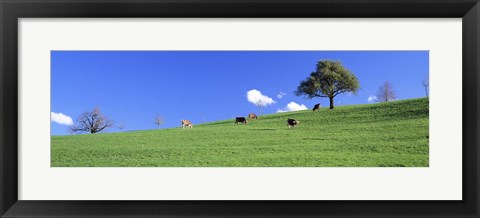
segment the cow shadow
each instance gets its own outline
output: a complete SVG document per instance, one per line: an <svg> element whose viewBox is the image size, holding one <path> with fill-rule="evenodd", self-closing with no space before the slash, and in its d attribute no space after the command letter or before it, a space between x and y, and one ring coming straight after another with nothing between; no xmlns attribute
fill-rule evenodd
<svg viewBox="0 0 480 218"><path fill-rule="evenodd" d="M304 138L301 140L326 140L323 138Z"/></svg>

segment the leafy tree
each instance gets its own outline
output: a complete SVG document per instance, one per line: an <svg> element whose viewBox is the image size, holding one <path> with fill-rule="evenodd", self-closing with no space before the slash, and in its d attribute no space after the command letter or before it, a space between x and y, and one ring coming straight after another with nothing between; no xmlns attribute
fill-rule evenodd
<svg viewBox="0 0 480 218"><path fill-rule="evenodd" d="M99 108L97 107L91 111L82 113L76 121L70 128L71 132L88 132L92 134L103 131L104 130L109 127L111 127L114 125L113 121L108 118L102 114Z"/></svg>
<svg viewBox="0 0 480 218"><path fill-rule="evenodd" d="M322 97L329 98L330 102L330 109L334 109L334 99L338 94L350 92L350 93L357 94L359 87L360 89L359 82L355 75L345 68L340 61L323 60L318 62L316 67L316 71L312 72L305 80L301 81L297 89L294 93L298 96L303 95L310 99L317 97Z"/></svg>
<svg viewBox="0 0 480 218"><path fill-rule="evenodd" d="M396 95L393 89L393 87L391 83L387 81L385 81L383 85L379 87L379 89L377 93L377 101L380 102L386 102L391 101L396 99Z"/></svg>

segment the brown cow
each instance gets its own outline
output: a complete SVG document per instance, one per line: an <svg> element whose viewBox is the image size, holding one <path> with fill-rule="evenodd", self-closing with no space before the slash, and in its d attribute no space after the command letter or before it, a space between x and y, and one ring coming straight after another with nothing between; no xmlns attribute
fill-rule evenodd
<svg viewBox="0 0 480 218"><path fill-rule="evenodd" d="M248 119L256 119L257 121L258 118L256 114L252 113L248 114Z"/></svg>
<svg viewBox="0 0 480 218"><path fill-rule="evenodd" d="M187 128L191 128L189 129L193 128L193 127L192 123L188 120L181 120L181 124L183 129Z"/></svg>

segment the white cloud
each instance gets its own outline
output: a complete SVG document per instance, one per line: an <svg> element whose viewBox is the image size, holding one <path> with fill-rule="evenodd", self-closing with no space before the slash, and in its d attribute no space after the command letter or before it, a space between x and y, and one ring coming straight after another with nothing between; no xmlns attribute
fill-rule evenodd
<svg viewBox="0 0 480 218"><path fill-rule="evenodd" d="M51 112L51 122L54 122L58 124L65 125L69 125L67 126L73 125L73 121L72 118L64 114L60 113Z"/></svg>
<svg viewBox="0 0 480 218"><path fill-rule="evenodd" d="M368 102L371 103L377 101L378 98L376 96L372 95L371 94L368 98Z"/></svg>
<svg viewBox="0 0 480 218"><path fill-rule="evenodd" d="M277 113L293 111L305 110L308 109L304 104L300 105L294 102L289 102L291 103L288 103L286 107L282 109L278 109L277 112Z"/></svg>
<svg viewBox="0 0 480 218"><path fill-rule="evenodd" d="M278 99L282 99L286 94L287 93L281 92L277 95L277 96Z"/></svg>
<svg viewBox="0 0 480 218"><path fill-rule="evenodd" d="M264 107L274 103L276 103L273 99L269 97L264 95L259 91L255 89L254 89L247 92L247 97L248 101L252 103L257 106Z"/></svg>

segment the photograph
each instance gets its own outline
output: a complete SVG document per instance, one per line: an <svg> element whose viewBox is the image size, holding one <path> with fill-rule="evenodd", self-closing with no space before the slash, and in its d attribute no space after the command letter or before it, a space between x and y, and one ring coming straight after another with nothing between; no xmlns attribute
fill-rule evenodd
<svg viewBox="0 0 480 218"><path fill-rule="evenodd" d="M480 91L480 0L413 0L409 1L387 0L363 1L339 0L208 1L124 0L95 1L89 0L0 0L1 59L0 64L0 166L0 217L248 217L253 218L270 217L404 217L480 217L479 143Z"/></svg>
<svg viewBox="0 0 480 218"><path fill-rule="evenodd" d="M130 50L109 51L51 50L50 156L50 167L429 167L429 50L368 50L364 51L278 50L165 50L160 51Z"/></svg>

